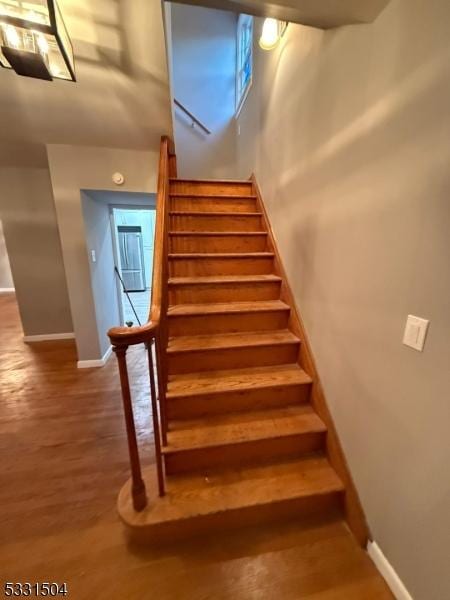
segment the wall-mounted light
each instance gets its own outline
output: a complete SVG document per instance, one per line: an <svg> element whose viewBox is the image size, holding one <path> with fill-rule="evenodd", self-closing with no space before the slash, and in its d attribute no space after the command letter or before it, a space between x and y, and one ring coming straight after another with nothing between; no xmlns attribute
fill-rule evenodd
<svg viewBox="0 0 450 600"><path fill-rule="evenodd" d="M17 74L51 81L57 79L75 81L73 49L56 0L0 0L0 63L2 67L13 69Z"/></svg>
<svg viewBox="0 0 450 600"><path fill-rule="evenodd" d="M260 47L265 50L271 50L275 48L278 44L286 29L288 23L285 21L279 21L275 19L271 18L266 18L263 24L262 33L259 42Z"/></svg>

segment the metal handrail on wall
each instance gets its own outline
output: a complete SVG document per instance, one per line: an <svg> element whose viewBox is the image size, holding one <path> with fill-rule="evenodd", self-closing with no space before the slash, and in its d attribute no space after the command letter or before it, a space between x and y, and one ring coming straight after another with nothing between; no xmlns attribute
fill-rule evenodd
<svg viewBox="0 0 450 600"><path fill-rule="evenodd" d="M191 112L179 101L175 98L174 99L174 104L179 108L191 119L193 128L196 125L205 133L209 135L211 134L211 131Z"/></svg>
<svg viewBox="0 0 450 600"><path fill-rule="evenodd" d="M172 141L165 135L161 140L158 183L152 288L152 299L148 322L141 326L131 327L114 327L107 332L118 361L131 470L131 490L134 509L141 512L147 505L146 487L143 479L137 439L126 355L130 346L144 344L148 355L148 360L156 463L159 495L165 495L164 477L161 445L167 443L167 426L165 393L167 381L166 354L168 335L167 316L168 298L168 252L169 186L171 177L176 177L176 158Z"/></svg>

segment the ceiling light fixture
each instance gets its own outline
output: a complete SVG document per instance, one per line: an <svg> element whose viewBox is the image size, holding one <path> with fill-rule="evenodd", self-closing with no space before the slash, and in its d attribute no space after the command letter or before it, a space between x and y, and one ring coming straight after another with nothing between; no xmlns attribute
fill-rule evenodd
<svg viewBox="0 0 450 600"><path fill-rule="evenodd" d="M259 42L260 47L264 50L271 50L275 48L278 44L281 38L284 34L288 23L285 21L279 21L275 19L271 18L266 18L263 24L262 33Z"/></svg>
<svg viewBox="0 0 450 600"><path fill-rule="evenodd" d="M61 79L69 81L75 81L74 59L72 45L59 8L55 0L30 0L26 2L22 0L0 0L0 65L5 68L13 69L17 74L45 80Z"/></svg>

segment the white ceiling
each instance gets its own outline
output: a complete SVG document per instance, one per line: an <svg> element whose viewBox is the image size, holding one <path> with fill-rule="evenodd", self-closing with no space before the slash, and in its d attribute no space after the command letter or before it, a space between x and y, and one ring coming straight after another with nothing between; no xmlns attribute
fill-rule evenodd
<svg viewBox="0 0 450 600"><path fill-rule="evenodd" d="M58 0L74 47L77 83L61 81L48 82L18 76L12 71L0 68L0 164L38 164L42 159L43 144L56 143L141 149L158 148L160 136L171 132L171 112L162 15L160 0Z"/></svg>
<svg viewBox="0 0 450 600"><path fill-rule="evenodd" d="M288 21L326 29L351 24L373 22L390 0L259 0L176 0L181 3L200 5L263 16L269 16Z"/></svg>

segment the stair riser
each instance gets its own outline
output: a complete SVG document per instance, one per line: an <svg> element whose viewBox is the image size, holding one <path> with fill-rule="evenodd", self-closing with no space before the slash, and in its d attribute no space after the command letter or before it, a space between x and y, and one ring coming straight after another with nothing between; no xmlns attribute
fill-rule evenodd
<svg viewBox="0 0 450 600"><path fill-rule="evenodd" d="M235 412L239 412L283 407L308 403L310 396L311 384L304 384L270 388L258 388L193 396L167 398L168 419L192 419Z"/></svg>
<svg viewBox="0 0 450 600"><path fill-rule="evenodd" d="M205 350L174 353L168 352L168 374L182 374L192 372L193 365L195 365L195 372L240 368L269 366L285 364L292 364L297 361L299 349L298 343L261 346L232 348L216 350Z"/></svg>
<svg viewBox="0 0 450 600"><path fill-rule="evenodd" d="M216 252L223 253L228 252L232 253L243 252L262 252L266 250L267 244L267 235L247 236L244 233L239 236L190 236L192 235L184 236L180 235L170 236L170 253L193 253L198 252L211 253Z"/></svg>
<svg viewBox="0 0 450 600"><path fill-rule="evenodd" d="M268 274L273 273L273 258L220 258L170 259L169 264L170 276L173 277L213 276L218 274L223 275L249 275Z"/></svg>
<svg viewBox="0 0 450 600"><path fill-rule="evenodd" d="M256 212L256 200L253 198L225 198L185 197L172 197L170 201L170 211L189 211L222 212Z"/></svg>
<svg viewBox="0 0 450 600"><path fill-rule="evenodd" d="M173 474L195 472L206 472L211 469L264 463L276 459L295 457L315 451L324 447L325 439L325 433L310 433L304 434L239 443L177 452L164 455L166 474Z"/></svg>
<svg viewBox="0 0 450 600"><path fill-rule="evenodd" d="M235 302L240 302L266 300L275 300L280 298L280 281L273 282L262 282L219 284L203 284L189 285L169 284L169 303L173 305L186 303L193 304L215 302L225 302L230 301L230 297Z"/></svg>
<svg viewBox="0 0 450 600"><path fill-rule="evenodd" d="M182 193L186 194L191 193L195 195L202 194L226 195L245 196L249 196L253 195L253 188L251 183L241 182L243 183L204 182L180 181L172 181L170 184L170 193Z"/></svg>
<svg viewBox="0 0 450 600"><path fill-rule="evenodd" d="M164 542L171 544L175 541L207 535L217 532L221 534L225 531L242 530L243 527L251 527L267 523L284 522L294 520L298 523L304 523L307 528L311 519L325 517L329 519L333 517L338 518L344 514L344 494L340 490L326 493L274 502L220 512L208 515L203 515L135 528L129 527L128 530L131 540L140 543L154 544L159 547Z"/></svg>
<svg viewBox="0 0 450 600"><path fill-rule="evenodd" d="M236 215L232 216L224 214L223 216L219 215L208 215L200 213L197 215L170 215L170 231L190 231L194 232L211 231L237 232L238 231L246 232L250 231L262 231L262 221L260 215L244 215L240 216Z"/></svg>
<svg viewBox="0 0 450 600"><path fill-rule="evenodd" d="M184 335L197 335L219 333L226 333L254 331L270 331L280 329L286 329L288 325L289 310L281 311L262 311L255 313L232 313L217 315L212 314L196 316L169 317L168 321L169 325L169 337Z"/></svg>

